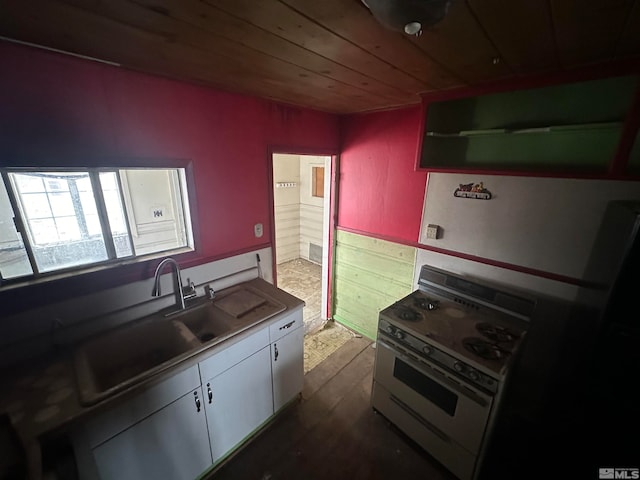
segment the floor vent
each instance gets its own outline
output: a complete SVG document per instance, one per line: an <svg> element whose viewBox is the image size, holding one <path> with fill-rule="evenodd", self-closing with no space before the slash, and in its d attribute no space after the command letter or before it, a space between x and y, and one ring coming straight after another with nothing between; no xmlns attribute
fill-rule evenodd
<svg viewBox="0 0 640 480"><path fill-rule="evenodd" d="M310 261L315 263L320 264L322 263L322 255L323 251L322 246L310 243L309 246L309 259Z"/></svg>

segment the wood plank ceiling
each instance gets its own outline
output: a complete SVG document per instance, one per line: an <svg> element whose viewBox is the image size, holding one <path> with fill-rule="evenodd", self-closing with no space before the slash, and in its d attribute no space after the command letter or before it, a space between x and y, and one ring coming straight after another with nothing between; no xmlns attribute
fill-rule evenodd
<svg viewBox="0 0 640 480"><path fill-rule="evenodd" d="M384 29L359 0L0 0L0 36L118 63L127 68L334 113L352 113L420 103L421 94L543 72L563 71L585 65L602 64L640 56L640 0L453 0L447 17L418 38Z"/></svg>

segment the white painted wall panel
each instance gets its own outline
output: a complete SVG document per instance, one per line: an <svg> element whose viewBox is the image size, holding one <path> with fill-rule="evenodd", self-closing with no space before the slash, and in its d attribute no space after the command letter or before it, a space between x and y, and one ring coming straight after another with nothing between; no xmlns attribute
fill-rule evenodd
<svg viewBox="0 0 640 480"><path fill-rule="evenodd" d="M323 246L323 234L322 236L324 205L324 197L315 197L312 195L313 173L313 167L320 167L325 168L326 157L316 156L304 156L300 158L300 179L301 183L300 196L300 257L309 260L309 244L312 243L321 247ZM325 172L325 178L331 173L327 170Z"/></svg>
<svg viewBox="0 0 640 480"><path fill-rule="evenodd" d="M300 225L299 204L276 206L275 211L277 257L277 264L282 263L299 257L300 243Z"/></svg>
<svg viewBox="0 0 640 480"><path fill-rule="evenodd" d="M321 207L301 204L300 211L300 249L299 256L308 260L309 260L309 244L312 243L319 246L323 246L323 208Z"/></svg>
<svg viewBox="0 0 640 480"><path fill-rule="evenodd" d="M276 239L276 263L279 264L299 257L300 245L300 155L273 154L274 208ZM276 188L278 182L295 183L295 187Z"/></svg>
<svg viewBox="0 0 640 480"><path fill-rule="evenodd" d="M640 182L550 178L469 174L430 173L428 177L420 238L419 242L423 244L574 278L582 277L607 201L623 199L640 199ZM453 197L458 184L480 183L493 194L491 200L478 200ZM426 239L426 224L438 224L442 229L442 239Z"/></svg>

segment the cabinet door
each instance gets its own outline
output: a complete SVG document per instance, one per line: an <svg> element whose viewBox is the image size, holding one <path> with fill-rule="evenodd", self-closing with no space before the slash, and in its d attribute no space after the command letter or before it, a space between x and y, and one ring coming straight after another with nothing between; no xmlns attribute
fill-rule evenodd
<svg viewBox="0 0 640 480"><path fill-rule="evenodd" d="M214 463L220 459L241 442L273 414L272 391L269 352L269 347L267 346L219 375L203 383L203 387L212 455Z"/></svg>
<svg viewBox="0 0 640 480"><path fill-rule="evenodd" d="M202 390L198 388L134 425L93 450L95 461L102 480L135 480L146 479L175 480L193 480L212 464ZM199 409L196 400L201 403Z"/></svg>
<svg viewBox="0 0 640 480"><path fill-rule="evenodd" d="M273 391L274 411L277 411L302 391L304 379L303 348L304 328L300 327L274 342L271 346L271 358L273 382Z"/></svg>

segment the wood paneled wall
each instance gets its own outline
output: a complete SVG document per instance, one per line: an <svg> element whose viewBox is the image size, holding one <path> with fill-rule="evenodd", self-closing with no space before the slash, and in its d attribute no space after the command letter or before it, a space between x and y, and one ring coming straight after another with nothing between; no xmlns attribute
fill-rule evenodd
<svg viewBox="0 0 640 480"><path fill-rule="evenodd" d="M314 244L323 247L322 231L323 225L323 208L318 206L301 203L300 206L300 257L309 260L309 245Z"/></svg>
<svg viewBox="0 0 640 480"><path fill-rule="evenodd" d="M379 311L413 291L413 277L416 253L416 248L338 230L335 254L336 261L335 266L334 294L335 302L333 319L372 339L376 338Z"/></svg>
<svg viewBox="0 0 640 480"><path fill-rule="evenodd" d="M300 244L300 215L299 204L284 205L275 205L276 244L276 263L278 264L299 258Z"/></svg>

